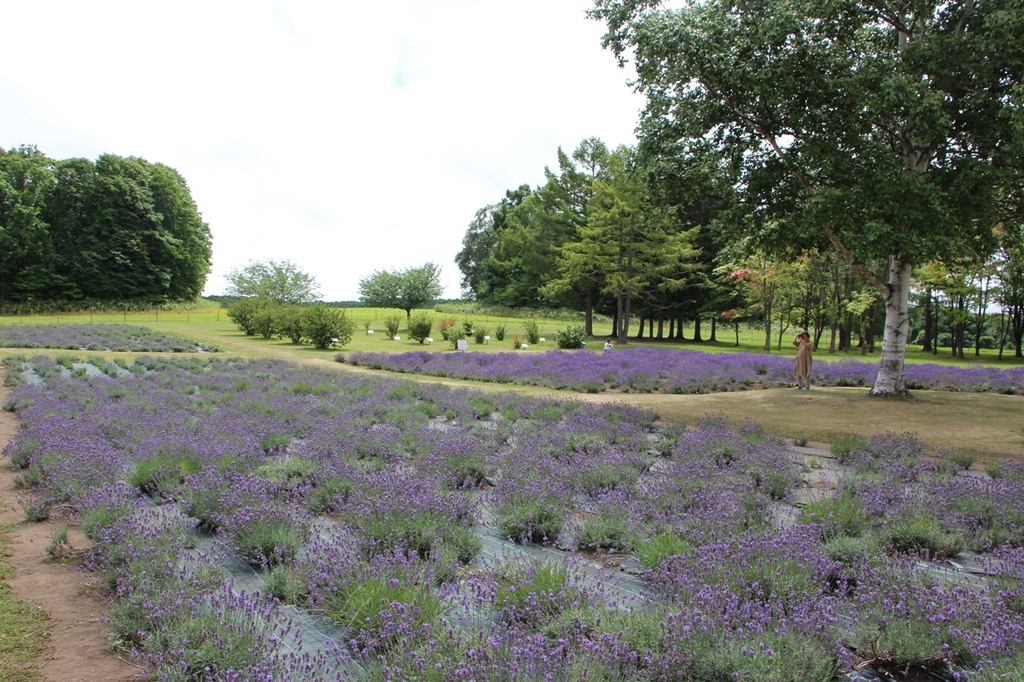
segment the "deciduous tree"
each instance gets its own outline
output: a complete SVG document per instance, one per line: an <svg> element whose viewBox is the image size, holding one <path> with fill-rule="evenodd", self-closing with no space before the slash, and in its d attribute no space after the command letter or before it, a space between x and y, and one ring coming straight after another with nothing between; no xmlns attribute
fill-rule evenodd
<svg viewBox="0 0 1024 682"><path fill-rule="evenodd" d="M913 266L954 251L964 242L990 239L995 192L1006 182L1004 148L1020 140L1022 95L1019 85L1024 74L1024 6L1017 0L970 2L859 0L826 3L819 0L689 0L678 9L666 9L659 0L596 0L591 15L607 23L606 43L623 59L635 55L638 89L646 94L645 127L677 138L713 140L743 171L742 184L756 227L754 234L765 245L784 243L801 249L828 242L880 292L886 304L885 333L878 373L871 394L884 396L907 393L903 370L909 323L910 276ZM869 266L880 258L889 264L884 276Z"/></svg>
<svg viewBox="0 0 1024 682"><path fill-rule="evenodd" d="M203 222L183 178L174 169L138 158L104 154L94 163L85 159L51 160L32 146L0 152L0 299L15 301L97 299L108 301L132 300L153 303L172 300L192 300L200 294L210 267L211 239L208 226Z"/></svg>
<svg viewBox="0 0 1024 682"><path fill-rule="evenodd" d="M489 205L477 211L463 238L463 247L454 259L462 274L461 284L465 295L479 301L494 302L495 292L500 291L505 284L491 268L491 259L501 235L507 226L508 214L525 199L532 191L529 185L524 184L514 190L508 190L505 197L499 203Z"/></svg>
<svg viewBox="0 0 1024 682"><path fill-rule="evenodd" d="M440 297L444 290L440 282L441 267L429 262L419 267L411 267L400 271L394 270L380 270L360 279L359 288L361 302L366 306L386 308L397 308L406 312L408 319L411 315L411 310L423 306Z"/></svg>
<svg viewBox="0 0 1024 682"><path fill-rule="evenodd" d="M231 269L227 276L229 284L226 292L230 295L245 297L259 297L269 299L279 303L304 304L316 301L320 296L319 285L315 277L302 270L295 264L288 260L279 261L270 259L265 261L251 261L244 267Z"/></svg>

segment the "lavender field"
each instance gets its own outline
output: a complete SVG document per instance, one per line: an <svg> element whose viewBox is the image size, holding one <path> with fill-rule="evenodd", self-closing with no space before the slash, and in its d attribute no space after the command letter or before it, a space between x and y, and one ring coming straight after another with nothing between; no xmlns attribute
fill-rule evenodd
<svg viewBox="0 0 1024 682"><path fill-rule="evenodd" d="M219 348L200 342L166 334L141 326L113 324L80 324L46 325L29 324L25 325L0 325L0 348L59 349L78 351L151 352L218 352Z"/></svg>
<svg viewBox="0 0 1024 682"><path fill-rule="evenodd" d="M498 353L410 352L403 353L357 352L337 356L339 360L356 365L399 372L512 384L533 385L580 392L599 392L609 390L638 393L703 393L789 386L793 385L793 358L742 352L729 354L635 346L627 349L601 353L585 350L572 351L552 350L540 354L515 352ZM981 392L995 392L1014 395L1024 395L1024 367L1005 369L986 367L961 368L931 364L907 364L905 373L909 389ZM852 360L825 361L815 359L811 383L820 386L871 386L877 373L877 363Z"/></svg>
<svg viewBox="0 0 1024 682"><path fill-rule="evenodd" d="M96 542L85 563L109 591L111 640L131 652L161 680L587 680L742 681L869 680L869 671L930 673L939 679L1022 679L1024 664L1024 467L1014 462L992 470L993 477L969 474L949 462L924 463L920 444L912 435L886 433L837 444L830 462L798 457L786 444L752 423L737 431L712 415L690 428L657 428L655 414L629 407L476 392L265 361L193 357L141 358L119 371L69 372L46 357L7 361L7 383L20 384L3 408L15 412L23 427L4 451L19 474L27 519L64 518Z"/></svg>

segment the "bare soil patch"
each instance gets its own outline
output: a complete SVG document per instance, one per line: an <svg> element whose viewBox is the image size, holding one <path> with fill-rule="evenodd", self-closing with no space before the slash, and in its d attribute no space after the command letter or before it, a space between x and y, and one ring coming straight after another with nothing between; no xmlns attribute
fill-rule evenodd
<svg viewBox="0 0 1024 682"><path fill-rule="evenodd" d="M152 679L137 666L121 658L109 649L105 616L108 608L94 581L72 561L56 561L49 558L45 551L53 532L63 524L59 521L36 523L26 522L18 499L21 492L14 485L15 476L5 458L0 464L0 523L18 524L12 536L12 555L9 560L14 570L9 582L13 595L44 610L50 617L51 647L39 666L43 679L54 682L125 682ZM13 414L0 410L0 448L17 433L18 424ZM73 547L86 548L87 540L74 530L68 535ZM10 389L0 387L0 404L6 401Z"/></svg>

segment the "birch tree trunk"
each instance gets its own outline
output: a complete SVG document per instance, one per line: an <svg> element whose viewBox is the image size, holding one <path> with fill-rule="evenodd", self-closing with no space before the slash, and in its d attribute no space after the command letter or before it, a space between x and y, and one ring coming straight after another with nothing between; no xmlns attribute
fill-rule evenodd
<svg viewBox="0 0 1024 682"><path fill-rule="evenodd" d="M909 305L912 264L903 261L899 255L892 255L890 259L888 286L888 295L884 296L886 312L884 334L878 372L875 382L869 395L882 397L908 395L904 373L904 364L910 324L910 312Z"/></svg>
<svg viewBox="0 0 1024 682"><path fill-rule="evenodd" d="M774 285L770 284L763 287L763 313L764 317L763 321L764 337L763 351L771 352L771 336L772 324L771 317L773 313Z"/></svg>

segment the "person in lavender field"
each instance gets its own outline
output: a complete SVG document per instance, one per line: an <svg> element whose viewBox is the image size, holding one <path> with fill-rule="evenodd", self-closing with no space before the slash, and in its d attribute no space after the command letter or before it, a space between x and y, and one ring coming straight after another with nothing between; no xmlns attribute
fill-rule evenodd
<svg viewBox="0 0 1024 682"><path fill-rule="evenodd" d="M611 350L615 350L611 338L607 338L604 344L603 350L607 351Z"/></svg>
<svg viewBox="0 0 1024 682"><path fill-rule="evenodd" d="M810 375L812 363L811 344L809 335L806 330L800 330L793 341L793 345L797 347L797 354L795 362L795 375L798 385L796 389L809 390L810 386Z"/></svg>

